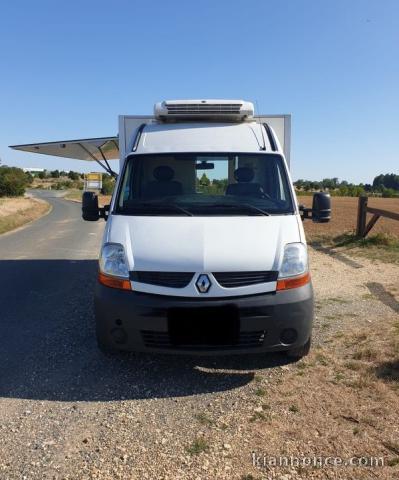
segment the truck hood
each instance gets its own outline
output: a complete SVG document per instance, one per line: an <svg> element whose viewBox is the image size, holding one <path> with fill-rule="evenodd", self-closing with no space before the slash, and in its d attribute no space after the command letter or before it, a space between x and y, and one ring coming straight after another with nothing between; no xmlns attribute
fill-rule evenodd
<svg viewBox="0 0 399 480"><path fill-rule="evenodd" d="M279 270L284 244L301 241L297 216L293 215L269 216L184 217L144 216L131 216L113 215L108 219L104 241L124 244L130 270L192 272L217 272L242 271Z"/></svg>

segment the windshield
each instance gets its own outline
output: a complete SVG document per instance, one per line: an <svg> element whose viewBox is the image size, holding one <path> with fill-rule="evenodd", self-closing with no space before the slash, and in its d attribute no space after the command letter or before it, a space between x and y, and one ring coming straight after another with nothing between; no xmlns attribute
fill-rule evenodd
<svg viewBox="0 0 399 480"><path fill-rule="evenodd" d="M135 215L267 215L294 213L293 205L284 164L281 156L276 154L216 153L189 153L132 155L127 161L116 202L115 213Z"/></svg>

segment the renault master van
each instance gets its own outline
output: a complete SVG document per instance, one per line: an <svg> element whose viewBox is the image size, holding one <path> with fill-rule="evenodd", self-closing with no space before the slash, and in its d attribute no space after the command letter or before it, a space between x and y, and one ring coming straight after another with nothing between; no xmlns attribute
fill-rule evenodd
<svg viewBox="0 0 399 480"><path fill-rule="evenodd" d="M121 350L184 353L252 353L284 350L292 357L306 356L310 348L313 317L313 294L306 242L302 222L307 217L319 223L330 220L330 197L324 193L315 194L312 209L299 208L289 171L290 116L254 116L253 103L234 100L188 100L157 103L152 117L120 116L119 137L20 146L16 148L50 154L97 161L111 172L109 161L120 155L120 168L111 205L99 209L97 196L91 191L83 194L83 219L92 221L104 218L106 222L100 255L95 293L95 318L98 345L105 350Z"/></svg>

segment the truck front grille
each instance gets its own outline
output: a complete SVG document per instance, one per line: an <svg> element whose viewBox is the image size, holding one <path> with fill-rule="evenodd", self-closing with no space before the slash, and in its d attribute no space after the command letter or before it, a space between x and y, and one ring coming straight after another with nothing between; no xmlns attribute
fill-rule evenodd
<svg viewBox="0 0 399 480"><path fill-rule="evenodd" d="M131 281L172 288L184 288L190 283L194 275L194 272L170 272L148 271L133 271L129 273ZM230 288L247 286L264 283L276 281L278 276L278 271L244 271L242 272L214 272L213 275L218 283L225 288Z"/></svg>
<svg viewBox="0 0 399 480"><path fill-rule="evenodd" d="M194 273L192 272L168 272L146 271L134 271L130 273L130 280L138 282L143 283L172 288L183 288L189 284L193 277Z"/></svg>
<svg viewBox="0 0 399 480"><path fill-rule="evenodd" d="M229 288L246 286L263 283L272 282L277 280L278 275L278 271L249 271L245 272L220 272L212 273L217 281L222 287Z"/></svg>
<svg viewBox="0 0 399 480"><path fill-rule="evenodd" d="M186 344L182 343L175 343L168 332L161 332L157 331L143 330L141 332L144 343L146 347L157 349L168 349L191 350L201 351L224 350L230 350L251 348L262 347L266 334L265 330L244 332L240 332L238 336L237 341L230 344L199 343L195 342Z"/></svg>

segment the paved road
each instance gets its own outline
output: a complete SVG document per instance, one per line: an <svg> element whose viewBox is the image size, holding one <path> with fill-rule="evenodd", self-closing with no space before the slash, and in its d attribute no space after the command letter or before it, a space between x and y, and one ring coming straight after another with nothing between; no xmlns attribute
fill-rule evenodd
<svg viewBox="0 0 399 480"><path fill-rule="evenodd" d="M65 260L69 261L76 260L92 260L97 259L102 232L104 227L104 221L92 222L84 222L81 218L80 203L64 200L60 192L42 191L30 191L30 193L49 202L53 210L48 214L30 225L15 232L0 236L0 259L19 260L25 259L36 260Z"/></svg>

